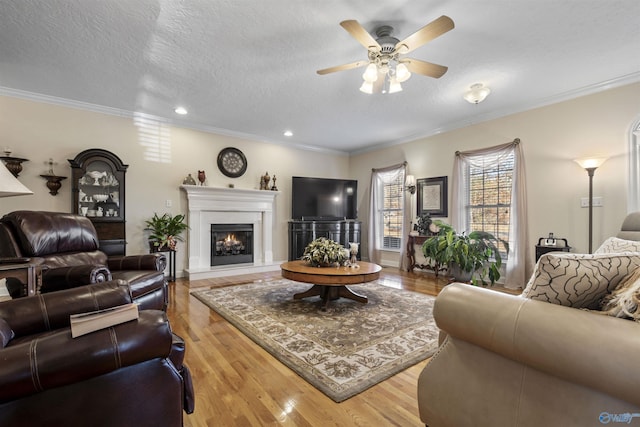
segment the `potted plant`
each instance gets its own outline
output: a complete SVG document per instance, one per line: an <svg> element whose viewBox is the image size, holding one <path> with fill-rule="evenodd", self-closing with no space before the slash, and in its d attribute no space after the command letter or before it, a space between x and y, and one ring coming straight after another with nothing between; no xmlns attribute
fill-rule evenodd
<svg viewBox="0 0 640 427"><path fill-rule="evenodd" d="M330 266L337 263L341 265L350 258L349 250L345 248L340 244L332 240L322 237L314 240L306 246L305 250L301 259L304 261L310 262L313 266Z"/></svg>
<svg viewBox="0 0 640 427"><path fill-rule="evenodd" d="M437 272L445 266L457 281L470 282L476 285L487 285L486 278L492 285L501 277L500 270L502 264L502 259L497 246L501 242L507 251L509 250L507 242L483 231L473 231L469 233L458 233L448 224L438 220L433 222L440 228L438 234L426 240L422 247L423 254Z"/></svg>
<svg viewBox="0 0 640 427"><path fill-rule="evenodd" d="M167 213L160 216L155 212L153 217L145 222L146 226L145 230L151 231L149 237L150 251L155 252L162 251L166 246L166 250L175 250L177 241L183 241L181 234L189 228L185 221L185 215L181 214L173 216Z"/></svg>

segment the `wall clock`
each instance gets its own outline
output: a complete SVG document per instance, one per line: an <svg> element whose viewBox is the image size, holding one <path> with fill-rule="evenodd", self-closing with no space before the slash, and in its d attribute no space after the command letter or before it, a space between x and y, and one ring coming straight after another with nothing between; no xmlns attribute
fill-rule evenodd
<svg viewBox="0 0 640 427"><path fill-rule="evenodd" d="M246 171L247 167L247 160L244 154L238 149L231 147L227 147L220 151L217 160L217 164L220 170L224 175L233 178L241 177Z"/></svg>

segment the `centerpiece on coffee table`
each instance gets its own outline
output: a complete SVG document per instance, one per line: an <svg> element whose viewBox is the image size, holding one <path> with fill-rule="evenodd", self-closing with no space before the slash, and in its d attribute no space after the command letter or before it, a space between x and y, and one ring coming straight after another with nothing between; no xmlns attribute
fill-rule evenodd
<svg viewBox="0 0 640 427"><path fill-rule="evenodd" d="M339 243L321 236L307 245L301 259L308 262L313 266L320 267L325 267L339 265L343 265L349 258L349 250L345 248Z"/></svg>

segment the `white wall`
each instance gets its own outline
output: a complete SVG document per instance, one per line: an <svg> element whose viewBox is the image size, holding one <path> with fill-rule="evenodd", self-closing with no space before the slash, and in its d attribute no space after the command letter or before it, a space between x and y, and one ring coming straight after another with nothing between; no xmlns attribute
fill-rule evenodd
<svg viewBox="0 0 640 427"><path fill-rule="evenodd" d="M280 192L276 199L276 228L274 232L274 261L285 261L288 256L287 225L291 212L291 176L305 176L349 178L348 156L295 149L286 146L224 136L188 129L151 123L145 128L137 127L133 119L8 97L0 97L0 149L11 147L13 156L27 158L31 161L23 163L24 169L19 178L35 195L0 199L0 215L20 209L59 211L71 212L72 197L70 180L71 170L68 161L85 149L102 148L113 152L129 165L126 177L127 254L148 253L144 221L156 212L187 213L186 195L178 188L189 172L197 179L197 170L206 170L208 185L225 187L232 183L238 188L259 188L260 177L266 172L277 178L276 184ZM241 178L231 179L219 172L216 161L219 151L228 145L242 150L248 161L248 170ZM56 197L50 195L40 174L46 172L49 157L58 163L54 168L56 174L69 177ZM179 276L187 264L187 243L180 243L178 250L177 271ZM166 143L163 149L166 158L164 162L152 159L162 140ZM172 200L172 208L165 207L166 200Z"/></svg>
<svg viewBox="0 0 640 427"><path fill-rule="evenodd" d="M455 152L497 145L520 138L524 150L527 175L530 244L534 246L538 238L553 232L555 236L567 238L574 252L588 252L588 209L580 207L580 198L588 195L588 174L572 159L596 155L610 158L594 173L594 196L604 197L604 207L594 208L593 246L594 250L607 237L617 233L627 210L629 133L632 125L640 116L640 84L634 84L477 124L472 124L464 128L411 142L353 156L350 160L350 169L359 182L360 216L366 221L368 209L369 181L372 169L408 161L410 173L419 178L449 176L449 209L451 209L451 177ZM386 263L398 265L398 253L385 254ZM363 243L365 252L368 243ZM491 102L490 96L485 102Z"/></svg>

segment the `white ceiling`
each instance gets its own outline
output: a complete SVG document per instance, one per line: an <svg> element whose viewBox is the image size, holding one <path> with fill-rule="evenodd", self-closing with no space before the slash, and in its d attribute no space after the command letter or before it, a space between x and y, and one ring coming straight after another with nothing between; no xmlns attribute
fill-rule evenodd
<svg viewBox="0 0 640 427"><path fill-rule="evenodd" d="M640 81L640 1L636 0L438 0L190 0L0 0L0 94L31 98L119 114L144 113L168 120L172 124L265 141L353 153L406 141L623 84ZM413 74L401 93L368 95L359 92L363 68L320 76L316 70L367 58L365 49L338 24L345 19L356 19L371 33L381 24L392 25L396 38L403 39L442 14L455 21L455 29L410 53L410 57L450 67L440 80ZM476 81L491 87L492 92L485 102L475 105L463 101L462 94ZM183 118L172 111L178 104L186 107L190 113ZM291 137L282 136L287 128L295 134Z"/></svg>

